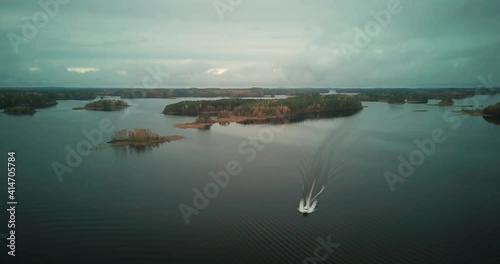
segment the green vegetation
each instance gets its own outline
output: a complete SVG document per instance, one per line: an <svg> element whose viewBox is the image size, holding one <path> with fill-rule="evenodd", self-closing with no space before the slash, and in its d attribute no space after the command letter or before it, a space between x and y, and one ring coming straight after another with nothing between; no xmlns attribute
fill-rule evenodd
<svg viewBox="0 0 500 264"><path fill-rule="evenodd" d="M210 101L184 101L174 104L166 106L163 112L165 114L189 115L208 114L218 114L222 117L227 117L231 115L237 116L260 117L293 116L312 113L339 112L355 112L361 110L363 107L360 101L354 97L349 95L312 95L304 96L292 97L284 99L225 99Z"/></svg>
<svg viewBox="0 0 500 264"><path fill-rule="evenodd" d="M102 99L100 100L88 103L82 108L73 108L77 110L82 109L88 110L105 111L114 111L119 110L125 108L129 106L126 102L122 100L106 99Z"/></svg>
<svg viewBox="0 0 500 264"><path fill-rule="evenodd" d="M317 95L313 96L304 96L292 97L284 99L259 100L236 107L233 111L234 115L239 116L251 116L255 117L278 116L288 116L324 112L344 112L357 111L363 108L361 102L352 96L348 95Z"/></svg>
<svg viewBox="0 0 500 264"><path fill-rule="evenodd" d="M405 97L399 94L390 94L392 95L388 95L386 99L388 104L405 104L406 102L406 101Z"/></svg>
<svg viewBox="0 0 500 264"><path fill-rule="evenodd" d="M211 123L212 121L211 116L208 114L204 113L200 115L199 115L196 120L195 123Z"/></svg>
<svg viewBox="0 0 500 264"><path fill-rule="evenodd" d="M437 104L440 106L452 106L454 105L454 101L450 98L444 98Z"/></svg>
<svg viewBox="0 0 500 264"><path fill-rule="evenodd" d="M5 109L11 107L19 106L23 106L27 105L33 108L41 108L56 105L57 101L49 98L45 95L38 92L5 92L0 94L0 109Z"/></svg>
<svg viewBox="0 0 500 264"><path fill-rule="evenodd" d="M230 97L234 98L241 97L261 97L268 96L272 97L276 95L301 95L312 94L327 93L329 89L318 89L308 88L288 89L284 88L274 89L259 88L241 89L231 89L209 88L205 89L192 88L188 89L127 89L120 92L119 95L123 98L162 98L185 97Z"/></svg>
<svg viewBox="0 0 500 264"><path fill-rule="evenodd" d="M427 104L429 99L429 95L428 94L417 91L409 94L406 101L407 103L418 104Z"/></svg>
<svg viewBox="0 0 500 264"><path fill-rule="evenodd" d="M98 93L94 92L95 91L80 90L76 89L76 90L54 91L47 91L43 93L48 97L54 100L91 100L95 99Z"/></svg>
<svg viewBox="0 0 500 264"><path fill-rule="evenodd" d="M314 94L327 93L330 89L316 88L258 88L236 89L207 88L205 89L192 88L186 89L173 89L159 88L155 89L131 88L115 88L111 89L97 88L4 88L0 90L0 107L1 109L13 106L10 102L10 98L13 96L20 98L19 104L24 104L28 102L22 97L32 94L37 94L42 96L55 104L57 100L92 100L101 96L119 96L122 98L161 98L196 97L229 97L233 98L248 97L272 97L276 95L287 95L291 96L300 95L309 95ZM36 108L40 106L33 106Z"/></svg>
<svg viewBox="0 0 500 264"><path fill-rule="evenodd" d="M499 103L491 105L490 105L483 110L483 112L485 115L489 115L498 118L500 118L500 101Z"/></svg>
<svg viewBox="0 0 500 264"><path fill-rule="evenodd" d="M34 108L30 106L12 106L5 109L4 112L10 115L31 115L35 114L36 111L35 108Z"/></svg>
<svg viewBox="0 0 500 264"><path fill-rule="evenodd" d="M184 101L174 104L166 106L163 112L164 114L181 115L196 115L200 113L217 113L224 110L228 111L232 111L236 107L240 106L244 104L251 103L257 101L256 99L221 99L219 100L213 100L191 101Z"/></svg>

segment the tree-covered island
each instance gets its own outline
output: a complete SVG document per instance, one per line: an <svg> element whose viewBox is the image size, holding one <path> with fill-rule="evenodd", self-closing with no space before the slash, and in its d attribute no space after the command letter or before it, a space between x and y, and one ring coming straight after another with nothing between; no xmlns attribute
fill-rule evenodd
<svg viewBox="0 0 500 264"><path fill-rule="evenodd" d="M178 124L174 126L182 128L207 128L210 124L217 123L228 123L233 122L244 123L250 121L266 121L284 118L291 119L302 116L325 114L340 116L345 116L354 114L363 109L361 102L355 96L336 94L331 95L313 95L292 97L284 99L228 99L197 101L184 101L166 106L162 114L171 115L198 115L198 119L194 123ZM216 116L216 118L210 118L210 116Z"/></svg>
<svg viewBox="0 0 500 264"><path fill-rule="evenodd" d="M116 111L130 106L126 102L122 100L106 99L102 99L100 100L88 103L83 107L77 107L72 109L77 110L84 110L103 111Z"/></svg>
<svg viewBox="0 0 500 264"><path fill-rule="evenodd" d="M443 98L438 104L438 106L453 106L454 104L454 103L453 99L449 98Z"/></svg>
<svg viewBox="0 0 500 264"><path fill-rule="evenodd" d="M178 135L166 136L161 136L157 133L149 129L140 128L136 128L133 130L128 130L124 129L116 131L115 132L111 141L107 142L113 146L122 146L143 147L162 144L167 142L168 143L182 139L184 138Z"/></svg>

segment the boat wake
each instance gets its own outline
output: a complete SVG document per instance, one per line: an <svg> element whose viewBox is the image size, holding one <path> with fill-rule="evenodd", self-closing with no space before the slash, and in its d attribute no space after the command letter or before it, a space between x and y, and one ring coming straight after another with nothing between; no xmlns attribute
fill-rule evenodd
<svg viewBox="0 0 500 264"><path fill-rule="evenodd" d="M312 155L310 150L306 147L301 153L299 168L301 177L302 195L297 209L306 216L316 211L318 207L318 198L325 190L327 186L337 180L346 166L346 161L349 160L352 153L352 143L360 140L354 135L352 127L343 122L340 127L333 133L322 141L316 151Z"/></svg>

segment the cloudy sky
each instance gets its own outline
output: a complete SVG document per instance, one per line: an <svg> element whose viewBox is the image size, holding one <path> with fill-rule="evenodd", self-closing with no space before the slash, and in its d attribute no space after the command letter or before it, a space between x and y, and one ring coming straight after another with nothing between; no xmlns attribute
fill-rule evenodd
<svg viewBox="0 0 500 264"><path fill-rule="evenodd" d="M0 2L0 87L48 86L53 87L174 87L458 87L475 87L479 85L478 76L492 74L495 80L500 79L500 1L490 0L333 0L43 0L5 0ZM50 3L43 8L39 3Z"/></svg>

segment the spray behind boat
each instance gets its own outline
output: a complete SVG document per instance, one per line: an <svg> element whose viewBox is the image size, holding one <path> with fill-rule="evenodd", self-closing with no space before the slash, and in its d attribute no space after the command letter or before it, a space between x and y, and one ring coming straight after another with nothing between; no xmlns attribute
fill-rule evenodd
<svg viewBox="0 0 500 264"><path fill-rule="evenodd" d="M338 127L334 128L331 134L321 142L316 151L311 151L307 147L301 154L299 167L301 176L302 193L297 210L305 216L314 212L318 209L318 200L321 194L325 191L327 186L332 183L337 179L343 175L342 171L346 166L346 161L352 157L353 150L349 154L344 151L348 148L352 148L354 142L359 142L359 139L354 132L354 127L351 122L343 121Z"/></svg>

